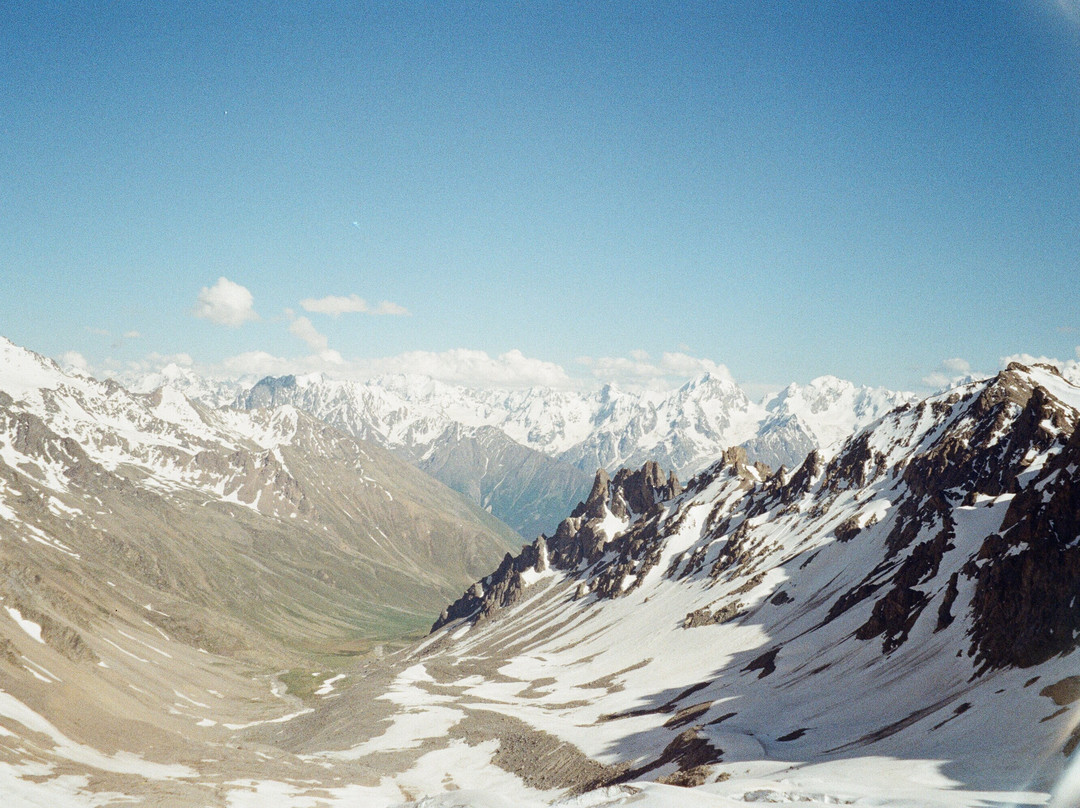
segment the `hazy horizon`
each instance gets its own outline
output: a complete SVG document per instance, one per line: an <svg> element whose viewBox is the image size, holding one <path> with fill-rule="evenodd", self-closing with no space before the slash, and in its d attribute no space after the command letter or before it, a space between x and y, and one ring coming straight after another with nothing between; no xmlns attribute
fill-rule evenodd
<svg viewBox="0 0 1080 808"><path fill-rule="evenodd" d="M0 29L9 75L0 94L4 127L0 263L7 292L0 304L1 331L16 343L99 371L158 366L172 360L239 373L410 371L431 367L461 383L674 385L709 369L724 369L755 394L830 373L858 384L913 390L934 388L969 373L988 374L1019 352L1073 362L1080 354L1080 153L1080 12L1071 0L1034 0L977 8L932 3L782 8L653 3L598 9L490 4L390 7L273 4L246 11L203 4L161 9L88 3L10 8Z"/></svg>

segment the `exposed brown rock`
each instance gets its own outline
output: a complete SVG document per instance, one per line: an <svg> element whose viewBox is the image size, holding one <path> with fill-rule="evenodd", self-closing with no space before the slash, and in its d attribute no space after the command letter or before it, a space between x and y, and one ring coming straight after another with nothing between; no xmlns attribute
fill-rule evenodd
<svg viewBox="0 0 1080 808"><path fill-rule="evenodd" d="M1069 676L1040 690L1040 695L1050 698L1057 706L1065 706L1080 700L1080 676Z"/></svg>
<svg viewBox="0 0 1080 808"><path fill-rule="evenodd" d="M958 594L958 584L959 572L954 572L950 577L946 591L942 601L939 606L937 623L935 628L935 632L942 630L951 624L955 618L951 611L952 606Z"/></svg>
<svg viewBox="0 0 1080 808"><path fill-rule="evenodd" d="M855 538L862 530L859 515L854 515L840 523L834 530L834 534L839 542L845 543Z"/></svg>
<svg viewBox="0 0 1080 808"><path fill-rule="evenodd" d="M666 776L658 778L656 782L664 784L690 788L702 785L707 782L712 772L712 766L705 764L682 770L680 770Z"/></svg>

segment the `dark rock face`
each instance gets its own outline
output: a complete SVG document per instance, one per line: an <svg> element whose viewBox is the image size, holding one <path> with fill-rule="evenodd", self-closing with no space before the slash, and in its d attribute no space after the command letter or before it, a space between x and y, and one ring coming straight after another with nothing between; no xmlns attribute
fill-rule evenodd
<svg viewBox="0 0 1080 808"><path fill-rule="evenodd" d="M886 462L884 456L872 450L869 443L871 433L862 433L849 441L845 451L828 464L825 473L829 490L833 491L862 488L883 472Z"/></svg>
<svg viewBox="0 0 1080 808"><path fill-rule="evenodd" d="M650 460L639 470L619 469L612 484L614 494L611 499L611 510L617 517L628 519L633 515L647 513L656 503L668 500L677 495L681 489L674 473L664 476L658 464Z"/></svg>
<svg viewBox="0 0 1080 808"><path fill-rule="evenodd" d="M1080 628L1080 614L1069 605L1080 591L1080 548L1071 547L1080 533L1080 489L1075 479L1080 463L1080 448L1071 410L1033 382L1028 368L1013 364L976 394L958 394L914 407L919 416L933 416L943 427L932 444L910 458L900 473L902 495L886 543L887 557L856 587L843 594L831 607L826 623L884 589L867 620L855 633L862 640L880 637L886 654L904 643L915 622L936 595L927 585L936 578L947 554L955 548L955 508L1013 493L1014 497L999 532L988 536L975 557L951 561L954 569L938 601L936 632L955 621L960 574L977 582L972 603L972 652L988 667L1033 665L1076 647L1073 636ZM822 490L839 490L874 479L883 470L862 435L826 468ZM1030 458L1050 452L1052 458L1035 479L1021 480ZM858 522L846 521L833 530L839 541L851 541L859 533ZM918 541L933 529L933 538ZM1071 437L1059 453L1053 451Z"/></svg>
<svg viewBox="0 0 1080 808"><path fill-rule="evenodd" d="M952 541L954 534L952 518L946 513L946 525L932 540L918 544L902 563L892 579L893 587L885 596L875 603L870 619L856 631L856 637L865 640L880 636L884 637L883 650L887 653L904 642L914 624L929 601L928 593L915 588L936 576L945 553L954 548Z"/></svg>
<svg viewBox="0 0 1080 808"><path fill-rule="evenodd" d="M557 568L572 569L584 561L593 563L606 551L615 549L615 544L600 525L608 511L623 520L631 520L634 516L655 514L654 509L657 504L672 499L683 491L673 473L665 477L656 462L648 462L640 470L621 469L612 481L603 469L598 471L588 499L576 507L569 518L563 521L549 542L553 563ZM632 533L642 530L640 521L631 527Z"/></svg>
<svg viewBox="0 0 1080 808"><path fill-rule="evenodd" d="M1041 470L1035 480L1014 497L1002 523L1001 533L987 537L973 566L976 589L972 603L975 616L972 650L989 666L998 667L1006 665L1031 666L1076 648L1080 624L1080 609L1075 599L1080 596L1080 493L1080 430L1074 428L1067 446Z"/></svg>
<svg viewBox="0 0 1080 808"><path fill-rule="evenodd" d="M802 463L791 476L789 480L779 488L778 494L782 502L786 505L790 505L808 492L814 482L823 472L825 464L821 454L815 449L808 454Z"/></svg>
<svg viewBox="0 0 1080 808"><path fill-rule="evenodd" d="M285 403L291 403L291 399L281 393L296 388L296 379L294 375L278 377L266 377L259 381L238 403L243 409L254 409L275 407Z"/></svg>
<svg viewBox="0 0 1080 808"><path fill-rule="evenodd" d="M738 617L742 614L742 602L736 601L719 609L714 612L707 608L699 609L687 614L683 624L683 628L692 628L707 625L719 624L731 621Z"/></svg>
<svg viewBox="0 0 1080 808"><path fill-rule="evenodd" d="M521 573L531 568L542 571L547 567L547 550L545 537L540 536L531 544L524 546L516 558L507 552L497 570L471 587L456 601L445 609L433 625L431 631L435 631L448 623L467 617L483 620L499 609L507 608L520 600L524 589Z"/></svg>

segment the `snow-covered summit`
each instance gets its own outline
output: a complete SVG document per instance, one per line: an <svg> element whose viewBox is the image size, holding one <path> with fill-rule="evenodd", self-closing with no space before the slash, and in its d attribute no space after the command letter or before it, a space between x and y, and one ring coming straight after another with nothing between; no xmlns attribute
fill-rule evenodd
<svg viewBox="0 0 1080 808"><path fill-rule="evenodd" d="M768 414L766 424L778 424L792 417L796 418L817 448L828 449L898 406L916 400L914 394L856 385L831 375L826 375L814 379L805 385L792 384L764 403ZM768 425L761 432L767 431Z"/></svg>
<svg viewBox="0 0 1080 808"><path fill-rule="evenodd" d="M154 372L146 374L121 374L121 381L134 393L151 393L160 388L168 388L176 391L191 399L215 408L231 404L246 384L241 380L221 380L204 377L190 368L171 362Z"/></svg>
<svg viewBox="0 0 1080 808"><path fill-rule="evenodd" d="M452 425L497 428L519 444L590 473L601 467L613 471L655 459L687 478L706 467L727 447L743 444L769 465L796 465L810 449L827 447L912 397L908 394L862 387L831 377L822 377L805 386L792 385L764 405L753 402L729 376L708 372L671 391L624 391L612 383L588 393L536 388L512 391L464 388L417 376L388 376L361 382L333 380L318 376L265 378L236 400L246 408L290 401L353 434L420 455Z"/></svg>
<svg viewBox="0 0 1080 808"><path fill-rule="evenodd" d="M71 378L52 360L16 345L4 337L0 336L0 389L16 399L20 399L32 391L42 388L54 389L67 381Z"/></svg>

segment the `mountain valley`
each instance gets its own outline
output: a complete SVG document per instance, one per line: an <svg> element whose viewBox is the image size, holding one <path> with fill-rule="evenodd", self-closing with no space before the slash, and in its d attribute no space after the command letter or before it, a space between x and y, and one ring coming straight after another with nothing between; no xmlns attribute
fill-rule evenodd
<svg viewBox="0 0 1080 808"><path fill-rule="evenodd" d="M191 401L167 384L145 393L63 373L50 361L4 342L0 369L0 789L18 805L372 806L732 806L758 802L898 806L1076 805L1078 792L1068 765L1080 740L1077 591L1080 578L1080 390L1050 366L1014 364L996 376L892 407L843 383L818 380L818 394L792 386L771 405L775 423L818 413L808 454L798 465L774 470L736 443L718 449L712 463L687 477L659 461L599 470L556 526L527 544L483 510L486 458L497 457L552 500L571 493L540 481L551 456L507 438L506 424L386 416L375 442L308 413L321 408L268 395L241 410ZM460 496L413 467L427 462L474 489ZM394 443L426 451L406 462L381 446ZM558 418L531 408L534 427ZM677 406L694 413L692 384Z"/></svg>

